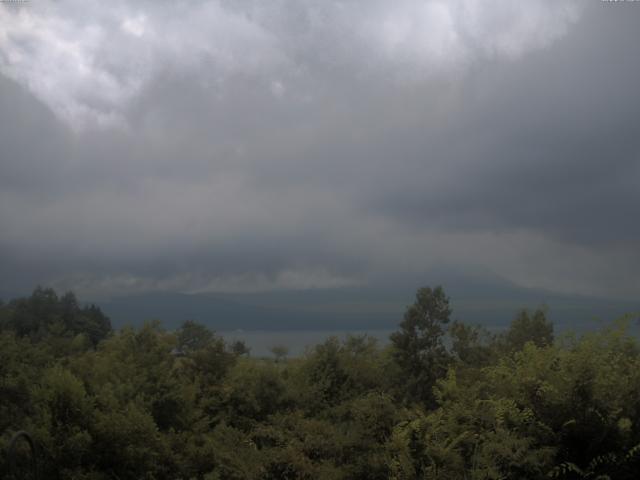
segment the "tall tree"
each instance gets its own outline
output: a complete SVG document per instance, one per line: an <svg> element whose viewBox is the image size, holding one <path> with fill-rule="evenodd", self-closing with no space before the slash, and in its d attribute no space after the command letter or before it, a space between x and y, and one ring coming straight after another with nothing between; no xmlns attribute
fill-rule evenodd
<svg viewBox="0 0 640 480"><path fill-rule="evenodd" d="M394 333L390 336L393 346L393 356L405 375L404 381L409 400L421 401L430 406L434 405L432 389L437 379L441 378L445 375L449 359L449 355L443 343L443 336L445 332L445 326L450 320L451 311L449 299L440 285L434 288L426 287L417 290L415 303L408 308L400 325L400 331Z"/></svg>
<svg viewBox="0 0 640 480"><path fill-rule="evenodd" d="M183 323L178 331L178 349L185 353L203 349L210 345L216 336L204 325L191 320L188 320Z"/></svg>
<svg viewBox="0 0 640 480"><path fill-rule="evenodd" d="M508 351L512 352L521 350L527 342L532 342L538 347L543 347L552 345L554 340L554 331L552 322L547 319L545 308L539 308L531 316L526 309L521 310L516 317L511 323L510 327L503 337L504 348Z"/></svg>

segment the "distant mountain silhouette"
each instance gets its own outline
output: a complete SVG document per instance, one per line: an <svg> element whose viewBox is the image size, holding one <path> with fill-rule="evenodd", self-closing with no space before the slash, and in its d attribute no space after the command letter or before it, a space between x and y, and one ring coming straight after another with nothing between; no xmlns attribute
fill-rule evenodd
<svg viewBox="0 0 640 480"><path fill-rule="evenodd" d="M608 321L627 313L640 311L640 302L605 299L574 295L564 295L536 289L523 288L494 276L439 273L440 282L433 278L391 279L366 287L319 290L280 291L239 294L200 294L156 293L117 297L97 303L110 318L116 327L128 324L138 325L148 319L160 319L166 328L172 329L188 319L203 323L216 330L355 330L394 329L401 319L407 305L412 304L415 291L419 286L442 284L451 299L454 319L481 324L491 328L499 328L508 324L521 308L535 308L545 305L549 307L549 315L559 329L571 328L578 331L595 326L598 320Z"/></svg>

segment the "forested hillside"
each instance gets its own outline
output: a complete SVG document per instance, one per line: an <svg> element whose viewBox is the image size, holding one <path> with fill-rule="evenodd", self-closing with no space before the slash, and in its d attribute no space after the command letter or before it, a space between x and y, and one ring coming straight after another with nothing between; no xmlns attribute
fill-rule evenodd
<svg viewBox="0 0 640 480"><path fill-rule="evenodd" d="M329 338L300 357L254 358L243 343L229 343L199 323L186 322L176 331L165 331L159 322L112 332L109 320L96 306L81 307L73 294L58 296L51 290L37 288L31 296L0 304L0 447L2 478L9 478L7 448L15 431L26 430L36 439L41 478L97 480L116 479L524 479L636 478L640 467L640 350L630 318L603 330L578 337L554 338L554 331L543 310L517 312L509 330L493 335L479 327L451 321L449 297L439 288L420 288L385 348L368 337Z"/></svg>

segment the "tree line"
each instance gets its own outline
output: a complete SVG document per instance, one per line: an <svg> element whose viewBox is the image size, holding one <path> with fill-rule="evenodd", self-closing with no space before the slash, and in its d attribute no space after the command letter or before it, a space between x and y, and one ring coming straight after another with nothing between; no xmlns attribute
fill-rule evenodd
<svg viewBox="0 0 640 480"><path fill-rule="evenodd" d="M632 479L640 469L640 349L629 320L621 320L595 333L557 337L544 309L518 312L507 331L494 334L481 327L451 320L450 300L441 287L420 289L386 346L367 336L331 337L296 358L254 358L242 342L230 343L203 325L188 320L176 331L165 331L158 321L114 331L108 319L97 306L81 306L72 292L59 297L53 290L37 288L31 296L0 303L0 477L9 478L7 448L13 433L25 429L34 437L43 478L55 480L194 479L374 479Z"/></svg>

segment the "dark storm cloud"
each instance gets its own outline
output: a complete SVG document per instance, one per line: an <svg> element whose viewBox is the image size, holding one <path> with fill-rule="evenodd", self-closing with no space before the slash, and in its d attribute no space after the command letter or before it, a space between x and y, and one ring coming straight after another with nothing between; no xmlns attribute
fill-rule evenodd
<svg viewBox="0 0 640 480"><path fill-rule="evenodd" d="M247 2L195 2L188 7L167 3L44 2L32 7L0 6L0 156L0 255L3 289L27 288L40 281L95 294L152 290L202 291L340 287L404 273L413 275L437 265L491 270L520 284L574 292L630 296L640 291L636 268L640 266L638 214L638 64L634 61L639 7L538 1L520 5L502 2L315 2Z"/></svg>
<svg viewBox="0 0 640 480"><path fill-rule="evenodd" d="M422 153L409 160L415 182L406 192L393 191L379 200L378 206L417 223L426 218L447 228L473 229L490 228L497 229L528 228L545 231L563 241L603 248L608 245L637 246L640 242L640 226L632 220L637 214L640 201L640 125L637 121L640 104L637 88L640 76L629 33L633 30L629 20L612 15L603 22L603 11L596 10L587 15L578 31L555 49L553 55L540 56L520 65L495 66L490 72L479 72L475 79L474 92L463 94L456 120L446 133L426 140ZM429 186L430 169L438 162L451 166L464 166L446 171L446 181ZM420 184L427 184L430 188L419 189Z"/></svg>

